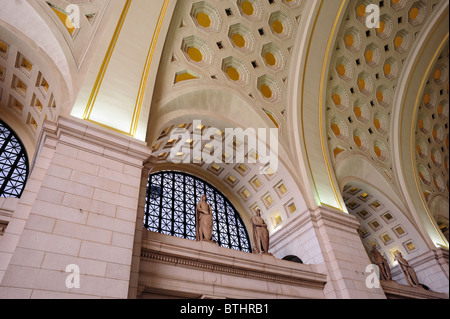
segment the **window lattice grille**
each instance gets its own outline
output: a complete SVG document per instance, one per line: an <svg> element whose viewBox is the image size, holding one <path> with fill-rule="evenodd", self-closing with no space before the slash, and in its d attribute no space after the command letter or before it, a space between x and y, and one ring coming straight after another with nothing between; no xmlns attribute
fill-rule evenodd
<svg viewBox="0 0 450 319"><path fill-rule="evenodd" d="M188 239L192 240L196 240L195 213L196 204L200 201L203 194L207 195L207 200L212 209L213 217L213 238L220 246L247 252L251 251L249 238L245 226L233 205L216 189L207 183L193 176L187 174L174 172L163 172L150 175L148 180L144 223L144 227L151 231Z"/></svg>
<svg viewBox="0 0 450 319"><path fill-rule="evenodd" d="M4 122L0 121L0 197L12 197L19 198L23 191L28 174L28 159L24 147L17 136L14 133Z"/></svg>

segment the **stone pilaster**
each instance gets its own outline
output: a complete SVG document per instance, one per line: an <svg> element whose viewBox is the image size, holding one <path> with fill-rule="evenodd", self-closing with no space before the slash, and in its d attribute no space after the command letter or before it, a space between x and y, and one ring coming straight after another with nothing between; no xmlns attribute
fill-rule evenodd
<svg viewBox="0 0 450 319"><path fill-rule="evenodd" d="M313 222L316 226L318 230L317 235L323 253L325 264L329 276L327 285L325 286L324 293L327 298L361 299L371 299L386 298L382 288L369 288L366 284L366 280L369 273L366 273L366 267L372 263L369 258L364 248L357 231L359 226L359 222L354 216L335 211L324 207L321 207L311 213Z"/></svg>
<svg viewBox="0 0 450 319"><path fill-rule="evenodd" d="M367 299L380 298L385 298L382 288L367 288L366 279L369 274L365 272L367 265L371 264L357 232L359 223L355 217L323 207L314 210L307 210L298 215L291 223L273 235L271 239L271 251L279 258L289 255L296 255L306 264L316 264L319 271L327 274L327 283L324 288L324 298L363 298Z"/></svg>
<svg viewBox="0 0 450 319"><path fill-rule="evenodd" d="M150 151L144 143L98 127L84 121L71 118L61 118L55 123L45 123L34 165L22 197L13 213L4 237L0 243L0 249L6 246L3 240L11 232L11 237L6 248L10 258L0 285L0 298L127 298L130 284L130 277L141 179L144 161L150 156ZM79 288L70 286L77 274L66 269L69 264L79 268Z"/></svg>
<svg viewBox="0 0 450 319"><path fill-rule="evenodd" d="M141 176L141 183L140 188L138 208L136 224L135 231L135 236L133 248L133 253L131 271L130 284L130 288L128 298L131 299L136 299L140 294L139 279L139 275L141 255L142 240L144 229L143 224L147 194L147 186L150 172L151 172L157 161L157 158L151 157L144 165Z"/></svg>

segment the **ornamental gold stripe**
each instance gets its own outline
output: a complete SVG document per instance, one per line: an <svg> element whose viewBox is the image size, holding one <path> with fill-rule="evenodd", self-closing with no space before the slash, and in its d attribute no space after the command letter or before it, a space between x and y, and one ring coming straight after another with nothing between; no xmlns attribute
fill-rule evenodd
<svg viewBox="0 0 450 319"><path fill-rule="evenodd" d="M303 72L302 84L302 88L301 111L301 118L302 124L301 126L303 139L303 143L305 147L305 154L308 167L311 174L311 177L315 192L317 196L319 203L321 203L320 196L315 180L314 175L309 158L306 140L305 136L304 121L305 117L303 112L304 110L303 99L305 87L306 72ZM306 49L305 67L308 63L311 44L318 20L318 18L322 8L324 2L322 0L319 7L312 29L308 44L307 51Z"/></svg>
<svg viewBox="0 0 450 319"><path fill-rule="evenodd" d="M328 41L325 53L325 57L323 62L319 93L319 123L320 139L323 157L325 160L329 181L332 186L333 192L335 199L339 206L339 210L344 212L344 208L339 196L339 193L333 179L330 165L329 160L329 155L326 148L324 135L323 120L323 101L324 87L326 78L327 64L330 51L333 40L333 38L338 26L338 22L343 12L344 6L345 8L346 1L342 1L333 25Z"/></svg>
<svg viewBox="0 0 450 319"><path fill-rule="evenodd" d="M145 91L147 85L149 73L153 57L162 25L170 0L165 0L161 11L159 16L157 25L155 29L147 57L139 88L138 94L133 115L130 131L130 135L134 136L136 135L139 122L139 119L142 107Z"/></svg>
<svg viewBox="0 0 450 319"><path fill-rule="evenodd" d="M327 169L327 174L333 190L333 194L340 208L322 202L319 191L318 190L309 158L305 136L304 121L305 117L303 113L304 108L303 105L303 98L301 104L301 108L302 128L303 142L305 146L305 153L313 184L320 205L325 206L344 212L342 204L339 198L336 186L331 175L331 171L324 143L323 136L322 111L323 107L322 105L323 83L325 69L325 66L331 46L332 40L337 28L337 24L344 8L348 1L342 1L333 25L329 38L325 55L324 66L321 77L321 86L319 94L319 124L320 136L322 151ZM322 0L312 29L311 34L313 35L317 24L318 18L323 7L324 1ZM307 64L309 57L312 39L311 35L308 45L305 61L305 65ZM302 95L304 95L306 71L305 73L304 71L302 83Z"/></svg>
<svg viewBox="0 0 450 319"><path fill-rule="evenodd" d="M115 30L113 36L102 64L96 80L93 87L92 91L83 115L83 120L89 120L99 91L101 86L112 55L123 25L127 15L129 9L131 5L132 0L127 0Z"/></svg>
<svg viewBox="0 0 450 319"><path fill-rule="evenodd" d="M139 122L143 101L148 80L149 73L158 38L169 3L170 0L165 0L161 11L158 20L150 45L141 79L130 128L129 132L126 132L90 119L91 114L95 104L96 99L104 78L107 69L116 45L123 25L131 4L132 0L127 0L109 46L98 75L83 115L83 119L120 133L134 137L136 134Z"/></svg>
<svg viewBox="0 0 450 319"><path fill-rule="evenodd" d="M129 133L110 126L96 121L94 120L89 119L85 119L85 121L87 121L91 123L95 124L108 129L113 131L124 135L131 136Z"/></svg>

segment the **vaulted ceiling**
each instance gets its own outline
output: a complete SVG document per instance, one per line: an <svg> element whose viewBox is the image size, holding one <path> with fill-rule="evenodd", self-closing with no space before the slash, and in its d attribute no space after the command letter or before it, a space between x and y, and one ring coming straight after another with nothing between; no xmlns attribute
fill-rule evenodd
<svg viewBox="0 0 450 319"><path fill-rule="evenodd" d="M442 213L449 201L448 56L448 32L436 31L448 13L448 2L444 0L384 0L378 1L352 0L331 4L327 1L279 0L183 0L176 2L168 31L160 40L164 43L151 99L146 140L161 164L169 165L167 156L175 145L170 134L199 118L206 127L227 128L279 128L280 169L274 178L258 177L259 167L250 165L246 174L233 165L190 165L218 183L222 183L239 201L242 208L251 211L257 206L267 209L267 216L275 226L290 218L292 203L297 210L328 203L311 199L330 184L337 202L345 203L346 187L357 180L384 192L419 232L432 232L429 227L421 228L418 215L425 215L435 227L437 218L448 220L448 213ZM11 119L25 127L31 144L36 144L44 119L54 120L60 115L69 115L90 63L99 47L92 41L100 39L111 13L118 2L93 0L87 1L25 1L19 9L7 6L0 12L0 110ZM378 28L368 28L366 7L375 2L380 8L381 20ZM80 29L67 24L67 7L75 3L81 10ZM409 79L420 63L431 66L424 70L427 79L421 87L418 78ZM414 94L418 95L418 104L399 102ZM398 133L408 132L412 142L405 144ZM422 54L427 48L439 51L434 55ZM401 117L412 113L412 125ZM133 59L133 51L122 50L129 59ZM412 189L418 192L420 199L415 203ZM416 83L419 93L407 90ZM19 12L28 17L29 24L19 17ZM275 203L266 206L268 194ZM412 165L405 165L405 156L409 157ZM321 70L322 74L314 74L307 70ZM298 80L304 70L307 78ZM191 133L197 128L189 126ZM318 100L308 98L317 95Z"/></svg>
<svg viewBox="0 0 450 319"><path fill-rule="evenodd" d="M212 87L231 91L242 99L259 114L264 117L268 126L284 129L287 104L287 89L294 45L298 33L303 31L298 27L304 12L304 1L296 0L265 1L257 0L222 1L189 1L179 1L173 18L163 58L160 64L159 76L153 108L163 107L163 99L174 92L184 92L195 89Z"/></svg>

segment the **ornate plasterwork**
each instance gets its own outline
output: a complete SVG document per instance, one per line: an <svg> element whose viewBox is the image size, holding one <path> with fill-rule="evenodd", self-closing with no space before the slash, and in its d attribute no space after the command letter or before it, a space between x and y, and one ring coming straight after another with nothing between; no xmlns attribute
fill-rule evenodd
<svg viewBox="0 0 450 319"><path fill-rule="evenodd" d="M216 122L201 123L213 126L221 121L219 128L234 127L241 119L245 119L244 128L276 127L280 129L279 138L281 143L286 128L285 123L290 67L294 47L305 5L302 1L278 1L258 0L202 1L178 1L169 31L160 66L150 117L150 126L161 127L161 122L166 123L169 132L186 123L166 121L173 116L187 112L194 114L201 114L213 110ZM257 207L261 208L272 233L288 222L290 217L305 208L303 196L285 166L276 172L266 175L260 174L258 165L244 163L242 170L234 159L232 164L220 163L216 165L204 164L187 164L193 169L202 170L230 191L246 210L245 215L251 215ZM168 137L159 138L159 132L152 132L149 142L154 149L154 156L159 158L161 165L168 164L167 157L171 149ZM242 101L236 118L226 118L230 109L238 106L225 103L219 106L211 95L219 91L230 96L238 97ZM207 103L197 110L195 106L188 110L175 109L171 101L189 92L199 95L195 103ZM188 43L185 39L198 39Z"/></svg>
<svg viewBox="0 0 450 319"><path fill-rule="evenodd" d="M2 17L2 29L0 57L0 107L5 114L24 124L26 136L30 139L32 144L36 144L44 119L54 121L61 114L68 115L73 102L74 84L79 75L75 72L79 69L108 5L109 1L85 0L70 1L60 0L40 0L16 5L6 6L5 10L7 17ZM80 24L76 27L70 22L70 16L75 16ZM68 10L75 7L79 10L70 12ZM34 155L31 151L30 158Z"/></svg>
<svg viewBox="0 0 450 319"><path fill-rule="evenodd" d="M18 43L12 43L8 37L2 37L0 41L0 108L1 112L8 113L20 122L22 122L26 128L26 133L32 137L35 143L38 139L44 120L55 120L60 113L59 88L56 84L52 74L48 71L47 67L40 57L24 46L18 47Z"/></svg>
<svg viewBox="0 0 450 319"><path fill-rule="evenodd" d="M178 2L169 35L171 42L167 41L161 64L155 107L163 107L159 102L176 91L202 86L225 87L231 88L264 116L270 114L267 124L283 127L285 110L287 106L287 91L289 68L293 48L304 5L301 1L270 1L264 0L202 1L190 0ZM199 61L195 61L186 54L187 49L203 51L205 46L212 49L206 54L196 55ZM194 43L188 48L180 43L191 37L199 38L198 45ZM197 76L175 77L182 71Z"/></svg>
<svg viewBox="0 0 450 319"><path fill-rule="evenodd" d="M442 49L426 83L424 90L419 101L417 116L417 122L415 132L415 159L417 178L419 182L419 186L428 207L436 222L439 222L438 218L446 219L448 233L448 211L443 211L445 205L439 204L435 204L439 201L445 201L448 208L449 194L449 123L448 119L449 113L449 56L448 58L449 47L448 42Z"/></svg>
<svg viewBox="0 0 450 319"><path fill-rule="evenodd" d="M159 160L157 170L180 170L197 174L201 171L212 180L214 185L225 194L234 194L229 198L233 203L237 201L240 205L236 207L242 217L251 217L257 208L260 208L272 234L279 230L294 217L306 208L303 196L294 181L281 161L277 162L277 167L271 167L271 162L264 164L260 162L259 157L267 155L269 151L265 154L258 154L259 144L257 149L252 148L247 139L242 140L232 137L220 128L214 131L211 141L194 139L194 134L202 134L215 127L203 122L201 127L194 127L192 123L173 122L168 124L161 132L159 136L152 145L152 155ZM192 150L197 147L204 153L212 154L215 158L215 162L205 163L204 159L199 163L194 162L195 158ZM237 158L238 151L244 152L244 162ZM225 153L227 142L233 152L229 154ZM221 145L217 149L216 142ZM221 148L221 153L216 152ZM186 132L190 133L185 136Z"/></svg>
<svg viewBox="0 0 450 319"><path fill-rule="evenodd" d="M396 106L392 105L393 98L397 91L397 83L404 63L407 58L416 39L439 1L379 1L381 17L380 28L367 29L365 21L368 15L364 10L370 2L353 0L349 4L335 44L327 82L326 115L329 153L335 166L341 161L354 154L360 154L364 156L382 171L390 182L394 183L392 167L391 142L391 113Z"/></svg>
<svg viewBox="0 0 450 319"><path fill-rule="evenodd" d="M33 1L35 6L39 5L46 14L45 18L49 23L53 23L55 27L54 30L58 30L61 34L55 34L56 37L62 37L68 47L77 66L79 68L85 57L87 51L104 15L110 0L103 1L93 0L41 0L37 1ZM73 24L71 20L75 22Z"/></svg>
<svg viewBox="0 0 450 319"><path fill-rule="evenodd" d="M345 185L343 192L344 199L350 214L354 215L358 219L360 223L358 231L365 248L369 253L374 243L381 254L382 253L392 266L396 265L395 260L397 250L409 258L413 258L422 254L427 250L426 245L415 228L399 209L399 208L374 190L369 190L369 188L363 184L356 182Z"/></svg>

